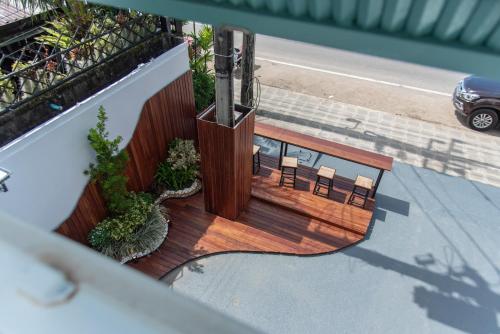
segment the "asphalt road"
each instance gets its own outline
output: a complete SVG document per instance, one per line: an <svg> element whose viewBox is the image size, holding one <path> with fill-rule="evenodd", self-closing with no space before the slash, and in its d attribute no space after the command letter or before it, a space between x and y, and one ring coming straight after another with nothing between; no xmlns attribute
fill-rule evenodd
<svg viewBox="0 0 500 334"><path fill-rule="evenodd" d="M455 72L356 53L299 42L262 35L256 35L256 76L263 87L270 86L333 100L344 103L382 111L457 128L464 128L464 124L457 119L451 101L451 95L458 81L468 74ZM235 32L235 47L241 47L241 33ZM185 31L189 31L193 25L185 25ZM197 29L202 27L198 24ZM239 74L236 70L237 79Z"/></svg>
<svg viewBox="0 0 500 334"><path fill-rule="evenodd" d="M344 103L382 111L457 128L463 128L463 124L456 117L451 101L451 95L457 83L467 74L455 72L355 53L266 36L258 35L256 41L256 76L262 85L275 87L329 99ZM235 40L235 46L241 45L240 38L237 33Z"/></svg>
<svg viewBox="0 0 500 334"><path fill-rule="evenodd" d="M321 46L263 35L257 35L256 42L256 49L257 63L266 60L272 60L289 64L303 66L376 80L441 92L450 95L458 81L468 74L445 70L367 55ZM241 33L235 32L234 46L239 48L242 44ZM192 24L187 24L183 30L192 32ZM203 24L196 24L197 29L201 28Z"/></svg>
<svg viewBox="0 0 500 334"><path fill-rule="evenodd" d="M408 63L325 47L261 35L258 34L256 44L256 57L294 64L366 78L425 89L451 94L458 81L467 74L454 72ZM241 45L240 41L236 39L236 45Z"/></svg>

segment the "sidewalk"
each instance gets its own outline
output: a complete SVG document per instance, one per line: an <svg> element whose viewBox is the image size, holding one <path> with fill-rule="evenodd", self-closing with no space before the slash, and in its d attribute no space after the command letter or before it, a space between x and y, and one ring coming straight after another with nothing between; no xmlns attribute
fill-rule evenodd
<svg viewBox="0 0 500 334"><path fill-rule="evenodd" d="M398 161L450 175L464 178L500 187L500 138L497 133L489 134L476 132L466 128L458 129L357 106L263 85L257 116L259 121L287 128L291 128L296 131L342 143L394 157Z"/></svg>

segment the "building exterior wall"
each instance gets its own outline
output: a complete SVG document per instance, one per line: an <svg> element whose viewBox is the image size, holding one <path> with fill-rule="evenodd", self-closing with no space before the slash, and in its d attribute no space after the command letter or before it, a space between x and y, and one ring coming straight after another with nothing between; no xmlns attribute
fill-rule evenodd
<svg viewBox="0 0 500 334"><path fill-rule="evenodd" d="M128 177L128 189L137 192L150 190L158 164L167 158L168 145L174 138L179 138L196 140L197 135L195 119L196 115L191 72L187 72L152 96L143 106L141 115L136 127L134 134L127 147L129 158L126 173ZM87 236L91 229L107 215L106 204L97 183L91 182L86 187L75 209L69 218L57 228L57 232L83 244L88 242Z"/></svg>
<svg viewBox="0 0 500 334"><path fill-rule="evenodd" d="M187 46L183 43L137 69L122 79L60 115L52 119L8 145L0 148L0 167L12 172L11 178L7 180L8 192L0 193L0 211L45 230L54 230L72 214L89 180L83 173L89 163L94 161L95 156L87 141L88 130L96 125L98 108L103 104L108 115L108 129L111 137L123 136L121 147L125 148L130 142L140 119L144 104L154 95L168 85L189 71Z"/></svg>

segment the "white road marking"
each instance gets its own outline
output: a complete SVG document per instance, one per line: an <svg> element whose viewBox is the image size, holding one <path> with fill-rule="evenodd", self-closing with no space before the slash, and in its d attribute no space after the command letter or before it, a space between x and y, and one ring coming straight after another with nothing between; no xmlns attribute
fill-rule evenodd
<svg viewBox="0 0 500 334"><path fill-rule="evenodd" d="M288 66L307 70L329 74L334 75L355 79L376 83L391 86L398 87L429 93L448 97L452 97L452 94L418 87L396 83L365 77L350 74L339 72L322 69L313 67L290 63L276 60L259 57L255 57L254 59Z"/></svg>

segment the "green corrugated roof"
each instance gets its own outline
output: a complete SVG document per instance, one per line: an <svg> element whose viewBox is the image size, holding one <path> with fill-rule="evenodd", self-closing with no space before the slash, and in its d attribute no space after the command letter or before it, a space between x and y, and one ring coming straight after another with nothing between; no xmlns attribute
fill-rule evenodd
<svg viewBox="0 0 500 334"><path fill-rule="evenodd" d="M199 21L212 24L223 24L246 28L259 33L323 45L422 64L500 78L500 0L204 0L97 0L96 2L124 8L130 8L172 17Z"/></svg>

